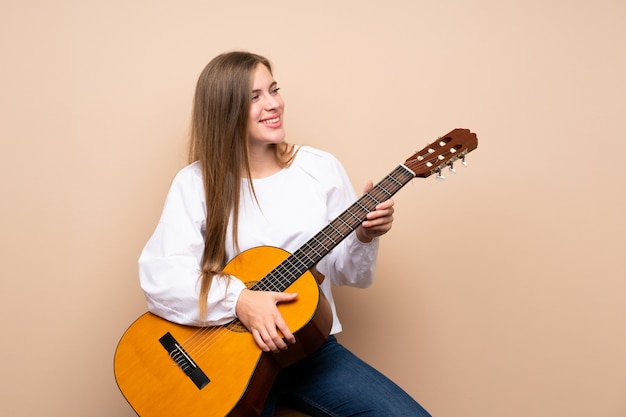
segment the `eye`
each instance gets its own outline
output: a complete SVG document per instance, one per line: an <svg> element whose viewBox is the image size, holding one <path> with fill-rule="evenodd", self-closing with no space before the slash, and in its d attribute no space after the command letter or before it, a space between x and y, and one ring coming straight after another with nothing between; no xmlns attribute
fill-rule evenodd
<svg viewBox="0 0 626 417"><path fill-rule="evenodd" d="M252 94L251 101L255 101L259 99L259 95L257 94L253 95Z"/></svg>
<svg viewBox="0 0 626 417"><path fill-rule="evenodd" d="M271 90L272 95L273 94L277 94L280 89L281 88L277 87Z"/></svg>

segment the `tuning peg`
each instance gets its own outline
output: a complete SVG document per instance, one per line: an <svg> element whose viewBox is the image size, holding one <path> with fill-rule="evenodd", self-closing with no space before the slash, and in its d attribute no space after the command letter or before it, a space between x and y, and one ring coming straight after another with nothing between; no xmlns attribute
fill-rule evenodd
<svg viewBox="0 0 626 417"><path fill-rule="evenodd" d="M441 169L439 169L436 171L438 175L436 176L437 180L441 181L445 180L445 178L442 174Z"/></svg>
<svg viewBox="0 0 626 417"><path fill-rule="evenodd" d="M450 173L455 174L457 173L453 166L453 163L451 162L447 165L449 165L448 169Z"/></svg>
<svg viewBox="0 0 626 417"><path fill-rule="evenodd" d="M462 165L465 167L469 166L468 165L465 159L465 155L461 156Z"/></svg>

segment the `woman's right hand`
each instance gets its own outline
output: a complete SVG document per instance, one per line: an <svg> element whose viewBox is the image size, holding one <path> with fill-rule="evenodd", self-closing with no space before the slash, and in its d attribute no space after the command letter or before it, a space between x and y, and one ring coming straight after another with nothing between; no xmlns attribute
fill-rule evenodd
<svg viewBox="0 0 626 417"><path fill-rule="evenodd" d="M236 313L239 319L250 332L258 346L264 351L278 352L287 349L288 346L279 334L279 330L286 340L291 343L295 343L295 338L289 329L278 309L277 304L281 302L293 302L297 297L298 293L290 293L263 291L256 291L244 289L241 293L237 302L236 309Z"/></svg>

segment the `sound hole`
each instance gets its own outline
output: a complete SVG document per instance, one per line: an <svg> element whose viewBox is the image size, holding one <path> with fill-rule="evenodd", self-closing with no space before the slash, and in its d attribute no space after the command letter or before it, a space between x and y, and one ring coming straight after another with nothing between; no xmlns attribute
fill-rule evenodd
<svg viewBox="0 0 626 417"><path fill-rule="evenodd" d="M237 319L232 322L226 325L226 328L231 331L239 333L243 333L248 332L247 328Z"/></svg>

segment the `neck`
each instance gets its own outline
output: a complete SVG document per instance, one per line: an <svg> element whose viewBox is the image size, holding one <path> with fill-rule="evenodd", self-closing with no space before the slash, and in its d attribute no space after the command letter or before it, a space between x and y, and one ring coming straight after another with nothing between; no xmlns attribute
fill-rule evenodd
<svg viewBox="0 0 626 417"><path fill-rule="evenodd" d="M276 159L274 146L268 145L260 146L250 147L249 152L251 177L254 179L263 178L274 174L279 171L281 168Z"/></svg>

